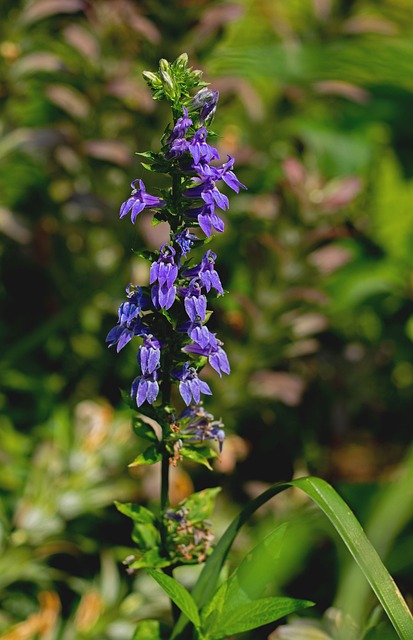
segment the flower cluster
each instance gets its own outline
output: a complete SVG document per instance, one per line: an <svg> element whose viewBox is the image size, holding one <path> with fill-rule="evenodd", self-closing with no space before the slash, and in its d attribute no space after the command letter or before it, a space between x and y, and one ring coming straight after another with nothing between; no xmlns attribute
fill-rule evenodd
<svg viewBox="0 0 413 640"><path fill-rule="evenodd" d="M132 193L120 207L120 218L130 215L133 224L145 208L151 209L156 220L168 220L170 227L170 241L148 256L151 261L149 286L141 287L130 284L127 289L127 301L122 303L119 309L117 325L108 333L107 342L119 351L135 336L143 340L137 354L139 374L132 383L131 394L138 407L170 403L170 388L175 383L186 406L194 406L192 436L194 440L217 439L222 446L223 428L207 418L200 406L201 394L211 395L210 385L199 377L199 372L206 362L220 375L230 373L230 365L222 341L206 327L208 316L208 295L224 295L224 290L215 265L217 257L213 251L207 250L197 265L189 254L215 232L224 232L224 222L219 213L229 208L228 197L219 190L219 183L223 183L236 192L245 187L238 179L233 171L234 159L230 156L221 164L218 150L208 142L212 134L208 129L215 113L219 92L210 90L200 82L199 74L186 68L186 61L180 58L170 66L166 61L161 61L159 74L146 73L145 77L157 98L162 95L172 102L173 123L164 134L160 153L142 153L150 162L144 166L152 171L170 174L173 187L157 195L149 194L143 181L138 178L131 183ZM183 89L182 76L187 86L203 86L193 98Z"/></svg>

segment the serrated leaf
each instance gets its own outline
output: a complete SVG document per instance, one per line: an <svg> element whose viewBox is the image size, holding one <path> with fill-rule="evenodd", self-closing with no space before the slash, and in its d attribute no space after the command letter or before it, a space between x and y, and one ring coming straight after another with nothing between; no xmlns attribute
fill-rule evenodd
<svg viewBox="0 0 413 640"><path fill-rule="evenodd" d="M162 460L162 453L157 445L152 445L143 452L136 457L128 466L133 467L141 465L149 465L154 464Z"/></svg>
<svg viewBox="0 0 413 640"><path fill-rule="evenodd" d="M269 597L252 601L244 604L229 611L224 607L221 615L215 621L213 627L205 630L211 640L221 640L227 636L246 631L274 622L285 616L307 607L314 606L314 602L281 597Z"/></svg>
<svg viewBox="0 0 413 640"><path fill-rule="evenodd" d="M208 447L196 447L184 446L180 449L180 453L184 458L203 465L212 471L212 467L208 459L208 458L212 458L217 457L217 453Z"/></svg>
<svg viewBox="0 0 413 640"><path fill-rule="evenodd" d="M169 597L179 608L188 619L193 623L196 628L200 628L200 619L197 607L192 597L182 584L173 578L157 570L148 568L147 570L149 574L161 587Z"/></svg>
<svg viewBox="0 0 413 640"><path fill-rule="evenodd" d="M152 442L157 443L159 442L158 438L154 430L151 426L146 423L141 421L138 421L133 423L132 427L134 432L137 436Z"/></svg>

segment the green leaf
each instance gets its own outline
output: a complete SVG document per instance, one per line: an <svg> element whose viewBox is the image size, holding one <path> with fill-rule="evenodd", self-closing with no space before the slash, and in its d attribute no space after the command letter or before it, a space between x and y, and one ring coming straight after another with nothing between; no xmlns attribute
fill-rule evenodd
<svg viewBox="0 0 413 640"><path fill-rule="evenodd" d="M154 464L162 460L162 453L157 445L151 445L143 452L136 457L128 466L133 467L141 465L149 465Z"/></svg>
<svg viewBox="0 0 413 640"><path fill-rule="evenodd" d="M186 459L190 460L194 462L202 464L208 468L208 469L212 470L212 467L209 462L208 458L218 457L217 456L216 452L208 447L199 447L183 446L180 450L180 454Z"/></svg>
<svg viewBox="0 0 413 640"><path fill-rule="evenodd" d="M238 567L236 571L241 588L253 599L260 597L264 591L266 584L274 577L275 567L279 559L281 552L281 546L288 527L288 523L284 523L278 526L245 556Z"/></svg>
<svg viewBox="0 0 413 640"><path fill-rule="evenodd" d="M210 488L191 494L183 503L186 508L189 509L189 513L188 517L191 522L195 522L211 518L214 507L216 495L221 491L221 487L213 487L215 488Z"/></svg>
<svg viewBox="0 0 413 640"><path fill-rule="evenodd" d="M167 629L165 625L161 624L161 622L157 620L145 620L140 622L135 630L132 640L166 640L167 636L166 633Z"/></svg>
<svg viewBox="0 0 413 640"><path fill-rule="evenodd" d="M204 631L210 640L220 640L230 635L250 630L275 621L283 617L306 607L314 606L313 602L281 597L269 597L252 601L244 604L229 611L224 607L221 615L216 620L213 627L205 629Z"/></svg>
<svg viewBox="0 0 413 640"><path fill-rule="evenodd" d="M136 560L127 565L132 569L136 569L135 570L143 568L147 569L147 570L155 568L161 569L166 567L172 564L170 560L160 555L159 550L156 546L152 548L136 554Z"/></svg>
<svg viewBox="0 0 413 640"><path fill-rule="evenodd" d="M222 566L236 536L243 525L256 510L277 494L292 486L302 489L323 510L334 526L367 579L401 639L406 640L413 638L413 618L402 596L393 580L366 536L361 526L348 506L329 484L318 478L309 477L275 485L250 502L240 513L229 526L205 564L192 593L194 599L198 606L204 605L211 597L215 590ZM178 633L185 627L186 621L180 617L173 632Z"/></svg>
<svg viewBox="0 0 413 640"><path fill-rule="evenodd" d="M189 592L175 579L157 570L148 568L147 570L149 574L159 584L169 597L179 608L188 619L193 623L196 628L200 628L200 619L197 606Z"/></svg>
<svg viewBox="0 0 413 640"><path fill-rule="evenodd" d="M138 421L134 422L132 426L134 432L137 436L155 443L159 443L158 438L153 428L148 424L142 421Z"/></svg>
<svg viewBox="0 0 413 640"><path fill-rule="evenodd" d="M119 512L129 517L136 523L149 524L153 524L156 519L154 515L151 511L140 505L132 503L122 503L115 501L114 503Z"/></svg>

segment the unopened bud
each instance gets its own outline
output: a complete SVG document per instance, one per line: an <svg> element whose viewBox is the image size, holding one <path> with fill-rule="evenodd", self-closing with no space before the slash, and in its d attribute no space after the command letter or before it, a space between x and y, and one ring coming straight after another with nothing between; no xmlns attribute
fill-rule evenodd
<svg viewBox="0 0 413 640"><path fill-rule="evenodd" d="M156 89L160 87L161 86L161 82L159 78L155 73L148 71L143 71L142 75L144 79L151 88Z"/></svg>
<svg viewBox="0 0 413 640"><path fill-rule="evenodd" d="M218 91L212 91L205 87L204 87L195 95L192 101L192 109L200 109L200 120L204 121L208 118L212 118L215 112L218 99L219 95Z"/></svg>
<svg viewBox="0 0 413 640"><path fill-rule="evenodd" d="M176 60L176 65L182 68L186 68L186 67L188 63L188 57L187 53L183 52Z"/></svg>
<svg viewBox="0 0 413 640"><path fill-rule="evenodd" d="M174 85L171 77L170 74L162 70L159 71L161 72L159 72L165 92L172 97L174 97Z"/></svg>
<svg viewBox="0 0 413 640"><path fill-rule="evenodd" d="M165 72L169 72L170 71L170 67L169 62L165 59L160 59L159 64L159 69Z"/></svg>
<svg viewBox="0 0 413 640"><path fill-rule="evenodd" d="M201 70L196 70L191 73L191 77L196 81L200 81L202 79L203 73Z"/></svg>

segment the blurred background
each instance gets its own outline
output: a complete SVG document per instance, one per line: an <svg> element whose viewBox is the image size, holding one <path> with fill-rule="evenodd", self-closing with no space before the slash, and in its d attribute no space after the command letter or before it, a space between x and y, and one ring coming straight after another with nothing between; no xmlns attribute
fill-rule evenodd
<svg viewBox="0 0 413 640"><path fill-rule="evenodd" d="M183 50L221 96L214 126L220 151L235 156L238 176L249 190L232 198L224 235L213 238L218 270L228 295L215 301L211 328L224 340L233 371L224 381L204 369L214 393L206 408L225 421L228 437L214 473L188 465L174 471L172 489L174 503L204 486L223 486L213 523L218 535L245 502L272 483L310 473L328 479L351 505L410 603L413 599L413 453L410 449L413 400L413 20L411 0L98 0L2 0L0 30L0 338L0 639L130 639L139 618L169 614L159 587L143 574L128 577L121 562L131 548L129 521L113 507L114 500L155 504L158 496L158 468L128 472L127 465L139 450L120 391L136 376L135 348L126 348L118 355L104 345L128 283L146 284L149 268L131 249L160 247L166 229L151 226L150 215L141 214L135 227L118 217L119 206L130 193L130 180L143 177L150 194L165 183L142 169L135 151L156 150L170 115L165 106L153 102L140 72L157 69L159 58L174 60ZM376 604L325 518L292 490L261 511L238 539L233 557L241 557L280 522L289 521L291 530L272 573L266 576L269 592L314 600L318 606L307 611L309 640L317 623L331 639L347 613L361 626ZM379 615L373 638L395 638ZM242 638L283 637L271 625ZM181 575L189 586L194 575L189 571Z"/></svg>

